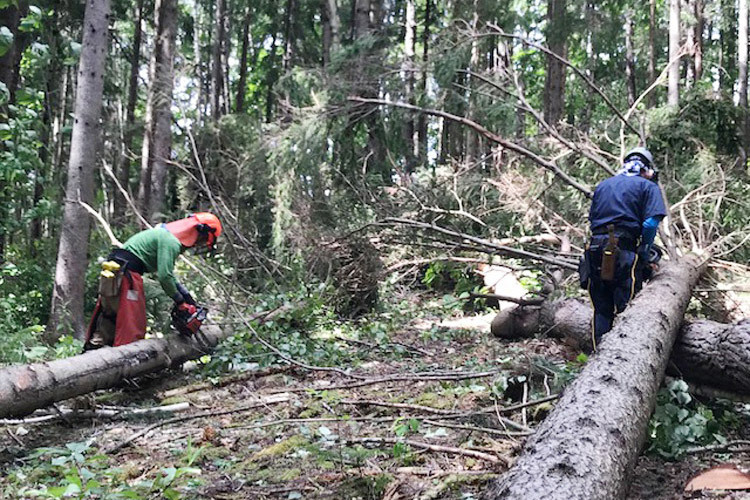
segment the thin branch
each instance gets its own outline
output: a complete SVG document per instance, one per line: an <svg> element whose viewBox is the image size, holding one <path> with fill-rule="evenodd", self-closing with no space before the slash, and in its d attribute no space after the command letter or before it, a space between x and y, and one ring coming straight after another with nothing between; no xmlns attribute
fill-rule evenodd
<svg viewBox="0 0 750 500"><path fill-rule="evenodd" d="M641 139L643 138L640 132L628 122L627 118L622 114L601 89L596 86L592 80L573 64L565 58L557 54L551 50L541 45L534 42L523 36L507 33L497 25L493 23L488 23L487 26L496 32L492 34L495 34L505 38L516 39L529 46L537 49L549 55L570 68L593 90L600 95L607 105L626 126Z"/></svg>
<svg viewBox="0 0 750 500"><path fill-rule="evenodd" d="M371 437L364 437L362 438L352 438L345 440L348 444L352 443L371 444L386 444L390 445L401 444L406 444L413 447L427 450L447 453L457 455L467 456L495 463L501 462L509 466L509 461L507 458L467 449L437 445L406 439Z"/></svg>
<svg viewBox="0 0 750 500"><path fill-rule="evenodd" d="M572 270L578 270L576 265L562 260L502 245L498 245L486 240L462 233L457 232L432 224L424 223L408 219L398 218L387 218L381 222L385 224L396 224L414 227L421 229L433 231L450 236L461 241L467 241L501 254L512 257L535 260Z"/></svg>
<svg viewBox="0 0 750 500"><path fill-rule="evenodd" d="M367 104L374 104L397 107L447 119L459 123L472 129L489 140L498 144L509 150L513 151L531 160L540 166L548 170L561 179L567 184L584 194L587 198L591 198L592 194L591 190L561 170L558 166L542 157L518 144L511 142L492 132L480 124L470 119L435 109L424 108L410 104L379 99L364 98L356 96L350 96L349 101Z"/></svg>

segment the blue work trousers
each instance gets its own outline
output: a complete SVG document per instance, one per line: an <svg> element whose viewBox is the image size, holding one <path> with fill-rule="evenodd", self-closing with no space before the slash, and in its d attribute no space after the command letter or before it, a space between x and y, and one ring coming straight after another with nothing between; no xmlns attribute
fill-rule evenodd
<svg viewBox="0 0 750 500"><path fill-rule="evenodd" d="M638 257L636 252L626 249L620 248L617 256L614 279L610 281L601 280L601 264L604 244L595 245L597 238L601 244L601 238L595 237L589 250L590 267L591 273L588 289L594 310L592 333L593 346L595 350L601 341L603 335L611 329L615 315L623 311L636 293L641 289L643 280L638 264Z"/></svg>

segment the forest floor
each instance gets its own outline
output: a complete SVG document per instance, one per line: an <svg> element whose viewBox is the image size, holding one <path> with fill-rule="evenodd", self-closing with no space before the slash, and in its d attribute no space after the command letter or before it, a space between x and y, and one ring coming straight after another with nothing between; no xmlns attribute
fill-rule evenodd
<svg viewBox="0 0 750 500"><path fill-rule="evenodd" d="M0 426L0 495L4 498L59 498L67 491L77 498L348 499L478 499L488 483L509 467L520 452L525 438L554 403L547 400L581 368L579 353L550 338L501 343L488 335L491 314L442 316L436 312L405 320L403 327L389 335L388 344L336 337L339 349L357 350L363 362L352 371L359 379L334 371L312 371L295 367L262 376L232 375L231 384L207 387L195 372L175 371L141 379L120 388L76 400L77 407L143 407L188 402L189 410L177 413L112 419L68 418L50 422ZM722 462L750 464L749 456L695 457L674 461L643 455L636 468L629 499L726 498L725 494L683 494L687 481L699 471ZM46 486L18 490L31 484Z"/></svg>

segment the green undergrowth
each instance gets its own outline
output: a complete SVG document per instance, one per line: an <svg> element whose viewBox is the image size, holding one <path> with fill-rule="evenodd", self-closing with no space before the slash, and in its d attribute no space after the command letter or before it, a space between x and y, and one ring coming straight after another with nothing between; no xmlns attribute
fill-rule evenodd
<svg viewBox="0 0 750 500"><path fill-rule="evenodd" d="M696 400L690 393L688 384L682 380L673 380L665 387L661 389L657 397L657 405L649 423L648 435L649 439L648 452L669 459L679 459L691 448L727 442L727 434L737 430L741 418L731 403L720 400L712 400L709 405Z"/></svg>
<svg viewBox="0 0 750 500"><path fill-rule="evenodd" d="M61 447L38 448L23 458L23 466L12 468L0 478L0 493L2 498L47 499L65 498L84 499L130 499L134 500L160 498L169 500L178 499L197 498L197 490L201 485L201 468L194 466L200 458L201 450L190 445L177 456L171 465L144 471L120 465L106 455L99 453L90 441L68 443Z"/></svg>

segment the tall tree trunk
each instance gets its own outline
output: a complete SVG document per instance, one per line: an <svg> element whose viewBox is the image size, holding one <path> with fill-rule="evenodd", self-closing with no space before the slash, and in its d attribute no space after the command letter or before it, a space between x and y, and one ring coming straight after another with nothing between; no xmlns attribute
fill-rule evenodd
<svg viewBox="0 0 750 500"><path fill-rule="evenodd" d="M266 87L265 118L267 123L271 122L273 118L273 113L275 106L275 100L274 87L278 79L277 54L277 35L278 37L276 16L274 16L274 20L272 24L272 39L269 50L270 54L267 58L269 62L269 66L266 71L266 77L265 81Z"/></svg>
<svg viewBox="0 0 750 500"><path fill-rule="evenodd" d="M720 42L721 48L719 60L720 69L719 74L719 88L726 91L731 95L734 83L737 78L737 71L736 56L737 50L735 46L738 37L736 21L738 17L736 9L736 2L733 0L720 0Z"/></svg>
<svg viewBox="0 0 750 500"><path fill-rule="evenodd" d="M202 48L201 41L201 5L199 1L194 4L193 32L194 72L194 78L197 82L197 93L198 91L197 101L198 111L196 119L196 126L200 127L202 123L202 117L206 111L205 73L201 55Z"/></svg>
<svg viewBox="0 0 750 500"><path fill-rule="evenodd" d="M629 9L625 9L625 26L626 64L626 80L628 100L629 107L634 105L636 98L635 63L633 48L633 12Z"/></svg>
<svg viewBox="0 0 750 500"><path fill-rule="evenodd" d="M649 39L648 74L648 78L649 86L655 82L656 78L656 50L655 46L656 32L656 0L650 0L649 7L649 26L648 35ZM655 89L648 94L648 107L651 108L656 106L656 96Z"/></svg>
<svg viewBox="0 0 750 500"><path fill-rule="evenodd" d="M9 115L8 105L14 104L16 89L18 84L20 63L23 47L19 30L20 19L26 14L29 3L25 0L18 2L11 2L10 5L0 10L0 25L8 28L13 38L5 54L0 57L0 82L5 83L9 96L8 102L0 105L0 121L8 121L4 119ZM8 210L8 199L10 187L0 180L0 221L9 219ZM0 263L4 261L5 248L8 236L6 232L7 228L0 222ZM0 150L5 148L0 143Z"/></svg>
<svg viewBox="0 0 750 500"><path fill-rule="evenodd" d="M668 71L668 97L667 102L669 106L679 107L679 91L680 69L679 61L674 61L678 55L680 47L680 0L669 0L670 4L669 17L669 60L672 64Z"/></svg>
<svg viewBox="0 0 750 500"><path fill-rule="evenodd" d="M354 15L353 24L353 34L354 39L360 38L369 33L370 29L369 27L370 23L370 4L369 0L353 0Z"/></svg>
<svg viewBox="0 0 750 500"><path fill-rule="evenodd" d="M404 52L404 59L402 65L402 69L404 81L404 101L415 106L416 102L414 93L416 68L415 60L416 50L416 9L415 0L406 0L405 11ZM406 172L407 176L414 171L418 149L415 133L416 129L415 122L415 114L407 112L403 114L402 125L402 135L405 146L404 152Z"/></svg>
<svg viewBox="0 0 750 500"><path fill-rule="evenodd" d="M212 54L211 93L211 111L213 120L216 121L221 117L223 108L222 105L222 99L224 82L222 58L225 34L224 29L224 20L226 13L226 0L216 0Z"/></svg>
<svg viewBox="0 0 750 500"><path fill-rule="evenodd" d="M43 124L40 136L41 147L39 153L40 164L34 175L34 185L33 206L37 207L44 194L44 183L50 184L48 173L51 169L52 159L54 155L54 141L53 126L55 110L60 108L60 95L62 91L60 87L61 76L65 70L63 66L60 48L61 43L58 23L59 19L59 14L56 9L44 25L44 36L47 42L50 56L49 68L44 77L45 96L43 106ZM37 256L37 244L41 241L43 230L43 218L36 214L31 221L29 237L29 247L32 258Z"/></svg>
<svg viewBox="0 0 750 500"><path fill-rule="evenodd" d="M155 71L149 92L154 96L151 100L153 107L152 152L149 156L152 160L150 187L149 207L147 218L156 222L164 209L168 164L171 159L171 131L172 117L171 108L173 97L174 61L177 25L177 0L156 0L156 37L154 50L155 66Z"/></svg>
<svg viewBox="0 0 750 500"><path fill-rule="evenodd" d="M479 148L479 135L467 127L463 128L465 147L464 163L468 164L472 164L480 153ZM466 94L466 101L468 102L467 117L471 120L476 121L476 101L477 97L474 91L477 87L474 77L469 74L467 76L468 84ZM472 37L469 64L468 68L470 72L479 70L480 39L477 37ZM476 33L479 23L478 0L474 0L473 5L473 14L471 24L472 33Z"/></svg>
<svg viewBox="0 0 750 500"><path fill-rule="evenodd" d="M28 0L23 0L19 2L10 2L10 5L0 10L0 25L8 28L13 38L6 52L0 58L0 81L6 85L9 95L9 104L15 103L15 95L18 83L19 75L19 66L23 48L19 28L20 19L25 16L28 10ZM0 114L5 114L8 109L0 109Z"/></svg>
<svg viewBox="0 0 750 500"><path fill-rule="evenodd" d="M694 17L695 11L695 0L687 0L685 5L691 18L690 23L687 23L685 27L685 44L688 51L688 55L686 63L685 78L685 89L691 89L695 82L695 61L694 57L696 40L695 39L695 21Z"/></svg>
<svg viewBox="0 0 750 500"><path fill-rule="evenodd" d="M250 25L252 18L252 8L248 5L243 21L241 50L240 61L238 85L235 103L235 109L236 113L244 113L244 103L247 83L248 61L248 53L251 42L250 29Z"/></svg>
<svg viewBox="0 0 750 500"><path fill-rule="evenodd" d="M100 147L102 96L108 40L108 24L110 12L110 0L88 0L86 4L82 45L78 71L74 124L72 133L70 157L63 213L62 228L58 251L50 318L47 326L46 337L53 342L64 330L72 331L76 338L82 338L85 330L83 314L84 291L90 223L88 212L80 205L79 200L92 204L94 192L94 173Z"/></svg>
<svg viewBox="0 0 750 500"><path fill-rule="evenodd" d="M703 70L703 34L705 25L704 10L704 0L694 0L694 10L696 19L694 41L695 39L694 54L694 73L696 81L698 81L702 78Z"/></svg>
<svg viewBox="0 0 750 500"><path fill-rule="evenodd" d="M555 126L563 115L566 72L566 66L551 55L547 55L547 69L545 77L544 98L544 118L550 125ZM569 28L566 24L566 0L547 0L547 16L548 24L546 36L548 48L554 53L562 57L566 57L567 35Z"/></svg>
<svg viewBox="0 0 750 500"><path fill-rule="evenodd" d="M222 55L223 73L224 80L222 85L223 91L223 97L222 114L227 114L232 110L231 103L230 63L231 45L232 40L231 33L231 16L227 8L224 19L224 27L223 31L224 35Z"/></svg>
<svg viewBox="0 0 750 500"><path fill-rule="evenodd" d="M424 105L426 100L428 72L428 51L430 36L431 16L432 0L426 0L424 19L424 26L422 34L422 66L418 92L420 105ZM426 165L428 161L428 122L426 114L420 113L417 118L418 162L421 165Z"/></svg>
<svg viewBox="0 0 750 500"><path fill-rule="evenodd" d="M335 52L340 48L340 35L341 23L338 10L337 0L321 0L321 9L323 28L323 65L325 66L329 64L332 51Z"/></svg>
<svg viewBox="0 0 750 500"><path fill-rule="evenodd" d="M292 61L294 48L293 31L294 33L293 25L295 21L294 16L296 5L296 0L287 0L285 9L284 30L284 53L282 61L282 67L285 74L290 69Z"/></svg>
<svg viewBox="0 0 750 500"><path fill-rule="evenodd" d="M695 255L689 255L676 262L671 263L653 280L618 318L613 329L605 335L598 352L591 358L577 378L566 390L554 409L526 444L522 455L513 467L491 487L487 498L599 499L606 500L623 497L627 490L627 478L634 465L646 436L647 426L674 342L693 289L705 267L705 261Z"/></svg>
<svg viewBox="0 0 750 500"><path fill-rule="evenodd" d="M122 147L116 175L121 186L127 190L129 186L132 142L135 132L135 113L138 97L138 77L140 69L140 57L142 38L142 27L144 4L144 0L139 0L134 8L134 33L130 57L130 69L128 95ZM121 226L125 224L125 214L127 206L126 198L119 189L115 189L114 198L114 221L116 225Z"/></svg>
<svg viewBox="0 0 750 500"><path fill-rule="evenodd" d="M586 0L585 5L584 17L586 29L586 53L585 74L590 80L594 81L594 72L597 62L597 52L594 46L595 41L598 37L598 33L599 29L595 14L595 4L594 0ZM593 112L593 106L585 106L581 112L581 117L579 127L584 133L588 133L591 125L591 116ZM594 90L588 86L586 90L589 102L593 102L597 97Z"/></svg>
<svg viewBox="0 0 750 500"><path fill-rule="evenodd" d="M742 151L741 164L745 165L747 161L749 141L748 138L748 0L739 0L738 19L738 65L739 73L737 85L739 96L739 105L742 116Z"/></svg>

